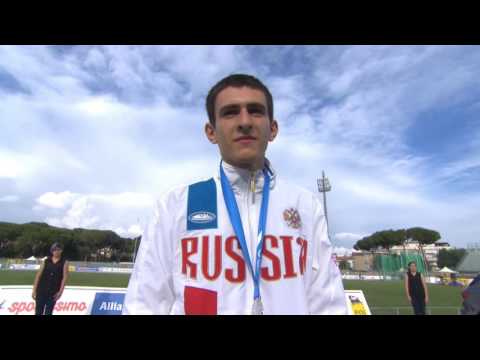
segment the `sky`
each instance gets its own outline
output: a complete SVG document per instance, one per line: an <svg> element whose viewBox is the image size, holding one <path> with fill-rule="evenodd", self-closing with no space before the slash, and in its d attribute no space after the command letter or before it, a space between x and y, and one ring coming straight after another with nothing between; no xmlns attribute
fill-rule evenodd
<svg viewBox="0 0 480 360"><path fill-rule="evenodd" d="M233 73L246 73L256 76L269 87L274 99L274 117L279 123L279 136L269 145L267 156L280 177L318 193L317 180L324 170L333 188L326 194L331 240L339 251L351 248L357 240L376 231L421 226L439 231L443 240L459 248L480 241L480 46L177 46L0 46L0 221L20 223L40 220L56 227L110 229L122 236L132 237L140 233L151 214L154 201L160 194L180 184L187 184L216 174L219 162L218 148L206 139L203 130L207 118L204 102L209 89L222 78Z"/></svg>

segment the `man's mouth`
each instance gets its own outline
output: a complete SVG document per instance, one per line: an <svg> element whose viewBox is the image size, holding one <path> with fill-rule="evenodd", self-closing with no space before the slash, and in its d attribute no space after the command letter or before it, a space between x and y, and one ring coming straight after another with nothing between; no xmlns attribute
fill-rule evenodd
<svg viewBox="0 0 480 360"><path fill-rule="evenodd" d="M237 142L244 143L249 143L255 140L256 140L256 138L252 136L242 136L237 138L233 141Z"/></svg>

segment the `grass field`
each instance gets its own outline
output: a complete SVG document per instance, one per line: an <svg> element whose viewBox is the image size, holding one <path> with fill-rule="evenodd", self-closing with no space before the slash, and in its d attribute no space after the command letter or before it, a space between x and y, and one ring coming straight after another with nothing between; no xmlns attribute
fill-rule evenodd
<svg viewBox="0 0 480 360"><path fill-rule="evenodd" d="M403 281L377 281L355 280L344 280L344 286L346 290L362 290L366 298L367 302L373 313L380 314L395 314L396 309L391 308L398 308L400 314L412 314L412 309L406 298ZM437 285L429 284L428 286L430 301L427 306L432 314L449 314L456 315L463 302L461 294L463 288L450 287L442 285Z"/></svg>
<svg viewBox="0 0 480 360"><path fill-rule="evenodd" d="M411 314L412 310L405 297L403 281L376 281L344 280L344 287L348 290L362 290L367 300L369 306L374 314L394 314L398 311L401 314ZM432 314L457 314L458 308L461 307L462 299L461 294L462 288L449 287L441 285L429 285L430 301L429 308ZM126 287L128 284L129 274L89 273L82 273L70 272L67 285L74 286L120 287ZM34 283L35 271L14 271L4 270L0 272L0 285L30 285Z"/></svg>

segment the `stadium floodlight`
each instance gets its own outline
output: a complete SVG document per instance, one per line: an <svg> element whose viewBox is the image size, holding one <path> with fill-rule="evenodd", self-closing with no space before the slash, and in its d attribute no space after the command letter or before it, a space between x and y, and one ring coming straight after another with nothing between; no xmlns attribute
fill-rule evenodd
<svg viewBox="0 0 480 360"><path fill-rule="evenodd" d="M322 178L317 179L318 188L319 192L324 193L326 192L331 191L331 186L328 178L325 177L325 174L323 170L322 173Z"/></svg>
<svg viewBox="0 0 480 360"><path fill-rule="evenodd" d="M325 215L327 226L328 237L330 238L329 231L328 220L327 205L326 196L326 192L331 191L331 185L329 180L326 176L325 178L325 173L326 172L322 171L322 178L317 179L318 190L323 196L323 200Z"/></svg>

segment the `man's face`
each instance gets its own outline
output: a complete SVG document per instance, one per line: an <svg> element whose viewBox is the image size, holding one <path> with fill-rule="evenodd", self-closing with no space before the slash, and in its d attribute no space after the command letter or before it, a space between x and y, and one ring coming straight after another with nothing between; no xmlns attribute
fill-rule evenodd
<svg viewBox="0 0 480 360"><path fill-rule="evenodd" d="M269 141L273 141L278 131L278 126L275 120L269 119L266 98L262 91L246 87L227 87L217 95L215 103L215 115L216 123L214 128L209 122L205 127L206 135L212 143L218 144L223 159L232 165L244 168L259 169L263 164L266 149Z"/></svg>

